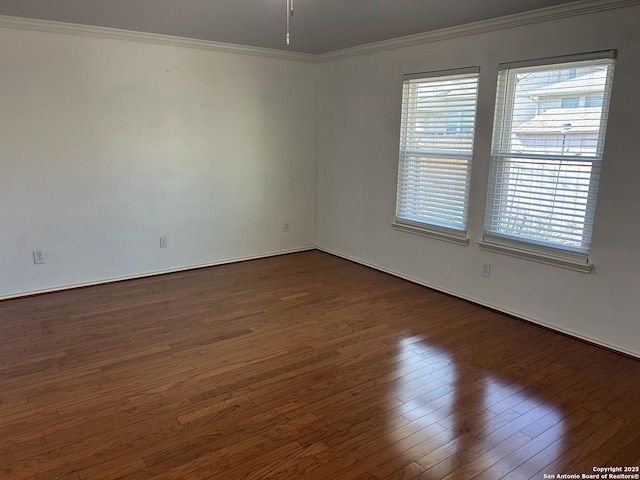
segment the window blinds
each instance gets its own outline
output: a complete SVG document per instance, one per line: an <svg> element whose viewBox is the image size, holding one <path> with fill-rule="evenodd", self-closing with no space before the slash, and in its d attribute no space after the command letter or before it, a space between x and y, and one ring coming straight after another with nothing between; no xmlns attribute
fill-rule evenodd
<svg viewBox="0 0 640 480"><path fill-rule="evenodd" d="M516 67L505 65L499 72L487 211L485 223L485 240L501 242L512 240L586 255L589 249L594 218L596 194L600 171L614 64L613 55L609 54L604 58L584 59L551 64Z"/></svg>
<svg viewBox="0 0 640 480"><path fill-rule="evenodd" d="M444 228L464 233L466 228L470 168L473 148L478 82L478 69L468 69L464 72L452 75L414 76L405 77L403 91L398 188L396 218L397 222Z"/></svg>

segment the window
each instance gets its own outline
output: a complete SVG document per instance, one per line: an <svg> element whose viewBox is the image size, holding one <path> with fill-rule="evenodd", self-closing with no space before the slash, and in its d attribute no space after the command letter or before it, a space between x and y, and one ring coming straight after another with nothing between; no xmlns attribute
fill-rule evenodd
<svg viewBox="0 0 640 480"><path fill-rule="evenodd" d="M445 238L449 236L464 238L466 234L467 211L470 169L472 156L478 84L478 68L472 69L406 76L403 87L402 112L395 227L413 227L438 232Z"/></svg>
<svg viewBox="0 0 640 480"><path fill-rule="evenodd" d="M603 103L603 97L601 96L590 96L585 99L585 106L588 107L602 107Z"/></svg>
<svg viewBox="0 0 640 480"><path fill-rule="evenodd" d="M567 98L562 98L561 101L561 108L575 108L579 106L579 103L580 99L576 97L571 98L571 97Z"/></svg>
<svg viewBox="0 0 640 480"><path fill-rule="evenodd" d="M514 64L502 65L499 72L487 212L485 220L485 242L523 249L545 255L558 256L579 263L587 263L594 217L597 189L602 157L614 65L614 51L601 54L580 56L549 64ZM563 101L570 95L579 98L598 98L602 100L568 105ZM539 109L539 103L550 104L553 98L563 98L559 108Z"/></svg>

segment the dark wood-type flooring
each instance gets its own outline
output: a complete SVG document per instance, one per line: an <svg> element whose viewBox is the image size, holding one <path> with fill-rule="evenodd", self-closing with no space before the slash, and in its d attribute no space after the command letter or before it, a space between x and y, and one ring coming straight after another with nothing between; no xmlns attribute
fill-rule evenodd
<svg viewBox="0 0 640 480"><path fill-rule="evenodd" d="M640 466L640 362L317 251L289 255L0 302L0 479L293 479L542 479L544 474L591 473L594 466Z"/></svg>

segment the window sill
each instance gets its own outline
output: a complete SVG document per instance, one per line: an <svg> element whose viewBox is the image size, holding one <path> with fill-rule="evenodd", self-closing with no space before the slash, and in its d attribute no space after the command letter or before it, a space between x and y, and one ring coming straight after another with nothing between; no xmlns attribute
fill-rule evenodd
<svg viewBox="0 0 640 480"><path fill-rule="evenodd" d="M582 262L575 260L567 259L538 252L524 250L514 247L481 241L477 243L481 249L494 253L498 253L535 262L571 270L587 274L591 273L594 265L587 262Z"/></svg>
<svg viewBox="0 0 640 480"><path fill-rule="evenodd" d="M448 242L463 246L467 246L469 244L469 240L463 236L458 236L444 231L436 230L395 222L391 222L391 226L396 230L408 233L415 234Z"/></svg>

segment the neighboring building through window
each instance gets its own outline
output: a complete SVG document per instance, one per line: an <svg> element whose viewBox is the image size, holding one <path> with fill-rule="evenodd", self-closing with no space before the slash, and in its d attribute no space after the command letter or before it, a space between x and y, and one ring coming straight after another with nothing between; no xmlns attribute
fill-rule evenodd
<svg viewBox="0 0 640 480"><path fill-rule="evenodd" d="M421 228L442 230L453 235L464 236L466 232L467 211L470 169L472 156L478 85L478 68L462 70L405 76L403 90L396 215L396 223Z"/></svg>
<svg viewBox="0 0 640 480"><path fill-rule="evenodd" d="M485 224L485 241L575 258L587 261L594 218L597 189L603 150L614 64L613 51L540 65L519 63L502 65L499 73L489 191Z"/></svg>

